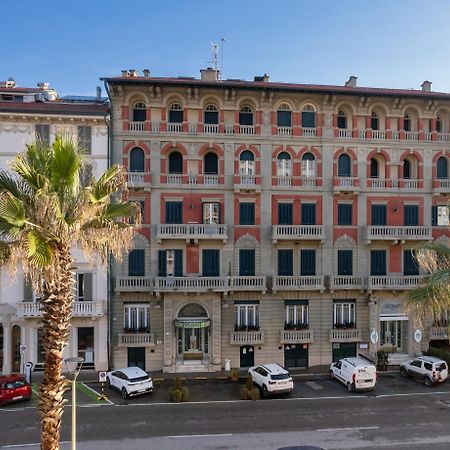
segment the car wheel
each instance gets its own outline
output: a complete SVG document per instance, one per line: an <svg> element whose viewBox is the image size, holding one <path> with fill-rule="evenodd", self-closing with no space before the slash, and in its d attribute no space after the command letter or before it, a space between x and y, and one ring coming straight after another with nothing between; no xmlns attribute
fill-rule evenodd
<svg viewBox="0 0 450 450"><path fill-rule="evenodd" d="M263 399L264 398L268 398L269 396L269 392L267 388L267 386L263 385L262 390Z"/></svg>
<svg viewBox="0 0 450 450"><path fill-rule="evenodd" d="M424 380L424 382L427 387L431 387L433 386L433 382L431 378L427 376L426 376Z"/></svg>
<svg viewBox="0 0 450 450"><path fill-rule="evenodd" d="M127 398L128 400L128 394L125 388L123 387L121 391L122 397L122 398L126 400Z"/></svg>
<svg viewBox="0 0 450 450"><path fill-rule="evenodd" d="M347 383L347 388L348 392L353 392L353 385L351 383Z"/></svg>
<svg viewBox="0 0 450 450"><path fill-rule="evenodd" d="M334 373L331 369L330 374L331 379L334 379L335 377Z"/></svg>
<svg viewBox="0 0 450 450"><path fill-rule="evenodd" d="M408 372L407 372L406 368L402 367L400 369L400 375L405 378L408 376Z"/></svg>

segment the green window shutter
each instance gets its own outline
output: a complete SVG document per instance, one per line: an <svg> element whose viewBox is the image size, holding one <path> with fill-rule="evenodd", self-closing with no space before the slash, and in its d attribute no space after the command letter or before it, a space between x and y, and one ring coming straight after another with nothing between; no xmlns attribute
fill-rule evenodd
<svg viewBox="0 0 450 450"><path fill-rule="evenodd" d="M309 250L301 250L300 255L300 269L301 267L300 274L302 276L316 276L316 251L312 249L313 250L307 249Z"/></svg>
<svg viewBox="0 0 450 450"><path fill-rule="evenodd" d="M438 224L438 210L437 206L432 206L431 214L432 218L432 226L437 226Z"/></svg>
<svg viewBox="0 0 450 450"><path fill-rule="evenodd" d="M255 223L255 204L253 203L248 203L242 202L239 204L240 210L240 225L254 225Z"/></svg>
<svg viewBox="0 0 450 450"><path fill-rule="evenodd" d="M352 223L353 218L352 215L353 209L353 205L351 204L338 204L338 225L345 226L350 226L354 223Z"/></svg>
<svg viewBox="0 0 450 450"><path fill-rule="evenodd" d="M388 206L384 205L373 204L372 206L371 204L371 224L377 226L383 226L387 225L387 207Z"/></svg>
<svg viewBox="0 0 450 450"><path fill-rule="evenodd" d="M164 250L159 250L158 253L158 276L161 277L165 277L166 275L166 265L167 261L166 256L166 251Z"/></svg>
<svg viewBox="0 0 450 450"><path fill-rule="evenodd" d="M240 249L239 252L239 276L255 276L255 249Z"/></svg>
<svg viewBox="0 0 450 450"><path fill-rule="evenodd" d="M278 276L293 276L293 251L289 249L279 249L278 252Z"/></svg>
<svg viewBox="0 0 450 450"><path fill-rule="evenodd" d="M218 249L207 249L202 251L202 275L206 277L220 276L220 253Z"/></svg>
<svg viewBox="0 0 450 450"><path fill-rule="evenodd" d="M84 276L84 300L87 301L92 301L93 299L93 274L91 273L85 273Z"/></svg>
<svg viewBox="0 0 450 450"><path fill-rule="evenodd" d="M371 261L370 259L371 265L370 272L372 276L386 276L386 250L372 250L370 253Z"/></svg>
<svg viewBox="0 0 450 450"><path fill-rule="evenodd" d="M404 225L407 226L418 226L419 224L419 210L418 205L405 205L404 208Z"/></svg>
<svg viewBox="0 0 450 450"><path fill-rule="evenodd" d="M293 223L293 207L292 203L279 203L278 206L278 224L281 225L292 225Z"/></svg>
<svg viewBox="0 0 450 450"><path fill-rule="evenodd" d="M183 204L182 202L171 202L169 201L165 203L166 209L166 224L182 224L183 222L182 212Z"/></svg>
<svg viewBox="0 0 450 450"><path fill-rule="evenodd" d="M338 250L338 275L353 275L353 251L351 250Z"/></svg>
<svg viewBox="0 0 450 450"><path fill-rule="evenodd" d="M174 250L175 258L175 268L174 266L175 271L174 276L179 277L183 276L183 251L178 249Z"/></svg>
<svg viewBox="0 0 450 450"><path fill-rule="evenodd" d="M312 203L302 203L301 206L301 224L304 225L316 225L316 204Z"/></svg>
<svg viewBox="0 0 450 450"><path fill-rule="evenodd" d="M145 276L145 249L133 249L129 254L128 258L129 276Z"/></svg>
<svg viewBox="0 0 450 450"><path fill-rule="evenodd" d="M406 276L410 276L419 275L419 267L412 250L404 250L403 255L403 264L404 262L403 270L403 274Z"/></svg>

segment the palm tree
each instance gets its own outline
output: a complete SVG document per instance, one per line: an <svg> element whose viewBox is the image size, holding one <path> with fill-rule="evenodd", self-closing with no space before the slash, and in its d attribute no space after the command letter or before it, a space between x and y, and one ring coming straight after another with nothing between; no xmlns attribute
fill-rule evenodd
<svg viewBox="0 0 450 450"><path fill-rule="evenodd" d="M416 258L421 268L428 274L422 283L419 287L411 291L405 303L407 309L411 312L414 319L424 328L427 320L434 317L437 318L446 313L450 310L450 248L440 243L432 242L424 245L416 250Z"/></svg>
<svg viewBox="0 0 450 450"><path fill-rule="evenodd" d="M40 296L43 328L43 345L45 356L45 369L39 397L39 407L41 415L41 450L59 450L60 429L64 403L63 395L67 387L67 381L62 375L62 355L68 339L75 292L74 259L70 250L75 247L81 248L89 261L100 260L105 264L110 253L119 258L131 247L133 233L140 222L140 212L136 204L120 200L120 195L126 194L126 184L123 169L117 166L107 169L99 179L83 180L83 151L71 137L57 137L51 146L42 144L39 140L29 145L24 153L17 155L11 164L13 173L0 169L0 261L11 271L15 271L18 264L22 266L24 273Z"/></svg>

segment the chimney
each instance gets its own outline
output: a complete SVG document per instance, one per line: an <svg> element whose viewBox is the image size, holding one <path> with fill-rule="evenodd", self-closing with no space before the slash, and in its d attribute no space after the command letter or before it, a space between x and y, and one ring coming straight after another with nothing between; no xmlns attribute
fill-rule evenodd
<svg viewBox="0 0 450 450"><path fill-rule="evenodd" d="M357 86L357 77L355 76L350 76L349 80L345 83L345 86L352 87L352 88L356 88Z"/></svg>
<svg viewBox="0 0 450 450"><path fill-rule="evenodd" d="M138 71L135 69L129 69L129 76L132 77L138 77Z"/></svg>
<svg viewBox="0 0 450 450"><path fill-rule="evenodd" d="M98 86L96 88L96 98L97 100L101 100L101 88L102 87Z"/></svg>
<svg viewBox="0 0 450 450"><path fill-rule="evenodd" d="M210 67L208 67L208 68L200 70L201 76L201 80L204 81L218 81L218 77L219 71L214 69Z"/></svg>
<svg viewBox="0 0 450 450"><path fill-rule="evenodd" d="M150 75L150 70L148 69L143 69L143 74L145 78L148 78Z"/></svg>
<svg viewBox="0 0 450 450"><path fill-rule="evenodd" d="M421 84L422 91L427 92L431 92L432 90L432 82L426 80Z"/></svg>
<svg viewBox="0 0 450 450"><path fill-rule="evenodd" d="M123 77L127 77L129 74L128 75L128 70L122 70L121 72L121 76Z"/></svg>
<svg viewBox="0 0 450 450"><path fill-rule="evenodd" d="M255 82L269 82L269 75L266 74L266 73L262 76L255 76L254 79Z"/></svg>
<svg viewBox="0 0 450 450"><path fill-rule="evenodd" d="M16 87L16 83L14 79L15 78L9 77L5 84L5 87L9 88L13 88Z"/></svg>
<svg viewBox="0 0 450 450"><path fill-rule="evenodd" d="M49 83L47 82L38 82L37 85L37 87L44 90L48 90L49 88Z"/></svg>

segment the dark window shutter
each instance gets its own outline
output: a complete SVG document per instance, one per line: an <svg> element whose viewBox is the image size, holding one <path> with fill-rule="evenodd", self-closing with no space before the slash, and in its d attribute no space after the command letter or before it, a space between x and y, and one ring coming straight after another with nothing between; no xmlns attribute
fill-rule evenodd
<svg viewBox="0 0 450 450"><path fill-rule="evenodd" d="M353 275L353 251L351 250L338 250L338 275Z"/></svg>
<svg viewBox="0 0 450 450"><path fill-rule="evenodd" d="M27 279L25 279L24 284L24 300L22 301L29 302L33 301L33 292L32 283Z"/></svg>
<svg viewBox="0 0 450 450"><path fill-rule="evenodd" d="M386 205L382 205L372 204L371 207L371 219L372 217L371 223L372 225L383 226L387 225L387 207Z"/></svg>
<svg viewBox="0 0 450 450"><path fill-rule="evenodd" d="M404 260L404 268L403 272L405 276L410 276L419 275L419 267L415 258L412 250L404 250L403 254Z"/></svg>
<svg viewBox="0 0 450 450"><path fill-rule="evenodd" d="M207 153L204 158L204 173L207 174L218 174L218 158L216 154L212 153Z"/></svg>
<svg viewBox="0 0 450 450"><path fill-rule="evenodd" d="M129 276L145 276L145 250L141 249L135 249L130 252L128 258Z"/></svg>
<svg viewBox="0 0 450 450"><path fill-rule="evenodd" d="M316 223L316 205L313 203L302 203L301 206L301 224L304 225L315 225Z"/></svg>
<svg viewBox="0 0 450 450"><path fill-rule="evenodd" d="M168 201L170 202L166 202L166 224L182 224L183 222L182 212L183 204L182 202L172 202Z"/></svg>
<svg viewBox="0 0 450 450"><path fill-rule="evenodd" d="M407 226L417 226L419 225L418 218L419 210L418 205L405 205L404 208L404 225Z"/></svg>
<svg viewBox="0 0 450 450"><path fill-rule="evenodd" d="M240 205L240 225L254 225L255 223L255 204L253 203L245 203L241 202Z"/></svg>
<svg viewBox="0 0 450 450"><path fill-rule="evenodd" d="M161 277L165 277L166 275L166 261L167 263L166 256L166 251L164 250L159 250L158 253L158 276Z"/></svg>
<svg viewBox="0 0 450 450"><path fill-rule="evenodd" d="M313 111L302 111L301 119L302 123L301 127L310 128L315 128L316 126L316 113Z"/></svg>
<svg viewBox="0 0 450 450"><path fill-rule="evenodd" d="M278 203L278 224L283 225L292 225L293 223L293 207L292 203Z"/></svg>
<svg viewBox="0 0 450 450"><path fill-rule="evenodd" d="M431 214L432 220L432 226L437 226L438 224L438 210L437 206L432 206Z"/></svg>
<svg viewBox="0 0 450 450"><path fill-rule="evenodd" d="M144 172L145 162L144 164L145 157L144 152L141 148L135 147L130 152L130 172Z"/></svg>
<svg viewBox="0 0 450 450"><path fill-rule="evenodd" d="M174 276L179 277L183 276L183 251L179 249L175 250L174 249L175 263L174 272Z"/></svg>
<svg viewBox="0 0 450 450"><path fill-rule="evenodd" d="M406 179L410 179L411 177L411 165L409 161L408 160L404 160L403 165L403 178Z"/></svg>
<svg viewBox="0 0 450 450"><path fill-rule="evenodd" d="M379 165L377 160L373 158L372 158L370 162L370 177L373 178L378 178L379 176Z"/></svg>
<svg viewBox="0 0 450 450"><path fill-rule="evenodd" d="M350 177L351 175L351 159L348 155L344 154L343 154L339 156L338 161L338 176L341 177Z"/></svg>
<svg viewBox="0 0 450 450"><path fill-rule="evenodd" d="M291 122L292 124L291 117L291 111L290 111L280 110L282 111L277 111L277 126L280 127L291 127Z"/></svg>
<svg viewBox="0 0 450 450"><path fill-rule="evenodd" d="M384 250L372 250L370 255L371 257L371 275L374 276L385 276L386 274L386 251Z"/></svg>
<svg viewBox="0 0 450 450"><path fill-rule="evenodd" d="M145 109L135 108L133 110L133 121L138 122L144 122L146 119L146 111Z"/></svg>
<svg viewBox="0 0 450 450"><path fill-rule="evenodd" d="M300 273L301 276L312 276L316 275L316 250L301 250L300 257L301 260L300 263L301 268Z"/></svg>
<svg viewBox="0 0 450 450"><path fill-rule="evenodd" d="M353 224L352 221L352 215L353 205L351 204L338 204L338 225L345 226L350 226Z"/></svg>
<svg viewBox="0 0 450 450"><path fill-rule="evenodd" d="M182 155L178 152L174 152L169 155L169 173L172 174L182 174L182 166L183 160Z"/></svg>
<svg viewBox="0 0 450 450"><path fill-rule="evenodd" d="M255 249L240 249L239 252L239 276L255 276Z"/></svg>
<svg viewBox="0 0 450 450"><path fill-rule="evenodd" d="M84 300L87 301L92 301L93 299L93 274L91 273L84 273ZM145 268L144 271L145 273Z"/></svg>
<svg viewBox="0 0 450 450"><path fill-rule="evenodd" d="M206 277L220 276L220 254L218 249L207 249L202 251L202 275Z"/></svg>
<svg viewBox="0 0 450 450"><path fill-rule="evenodd" d="M278 276L293 276L293 251L288 249L279 249L278 252Z"/></svg>
<svg viewBox="0 0 450 450"><path fill-rule="evenodd" d="M440 157L437 161L437 179L447 179L448 177L448 163L446 158L442 157Z"/></svg>
<svg viewBox="0 0 450 450"><path fill-rule="evenodd" d="M169 123L182 123L183 121L183 111L181 110L169 110Z"/></svg>

